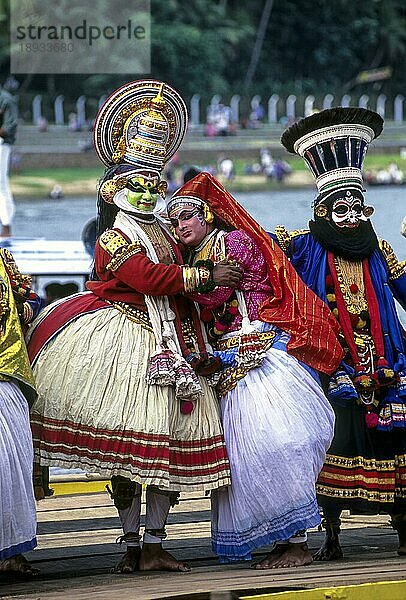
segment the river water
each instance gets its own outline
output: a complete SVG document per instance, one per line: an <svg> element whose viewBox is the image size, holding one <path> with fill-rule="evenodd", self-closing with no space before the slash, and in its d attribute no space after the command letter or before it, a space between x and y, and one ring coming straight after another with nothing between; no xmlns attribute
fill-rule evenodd
<svg viewBox="0 0 406 600"><path fill-rule="evenodd" d="M59 200L19 200L13 227L14 235L20 237L42 237L55 240L79 240L84 226L96 213L96 198L67 198ZM290 190L240 193L234 195L266 230L273 230L277 224L283 224L289 229L307 228L307 223L312 214L311 205L314 195L312 189L288 189ZM387 240L392 246L400 259L406 259L406 239L400 235L400 224L406 213L406 186L369 188L366 194L367 203L375 207L375 211L372 220L379 236Z"/></svg>

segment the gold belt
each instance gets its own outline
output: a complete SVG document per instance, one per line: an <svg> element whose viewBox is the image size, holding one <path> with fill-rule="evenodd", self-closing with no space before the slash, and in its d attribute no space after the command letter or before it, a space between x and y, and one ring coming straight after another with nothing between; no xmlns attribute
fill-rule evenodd
<svg viewBox="0 0 406 600"><path fill-rule="evenodd" d="M113 306L122 313L130 320L141 325L150 331L153 331L152 326L148 313L136 307L120 302L112 302L106 301Z"/></svg>
<svg viewBox="0 0 406 600"><path fill-rule="evenodd" d="M221 339L217 341L216 346L216 350L226 350L231 348L238 347L240 338L241 337L237 335L226 339ZM272 342L276 336L278 332L271 330L273 331L261 332L257 332L260 340L263 341L267 341Z"/></svg>

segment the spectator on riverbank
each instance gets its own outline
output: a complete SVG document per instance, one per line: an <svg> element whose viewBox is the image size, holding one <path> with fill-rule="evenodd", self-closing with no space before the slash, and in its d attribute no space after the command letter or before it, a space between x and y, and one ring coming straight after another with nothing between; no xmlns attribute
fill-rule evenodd
<svg viewBox="0 0 406 600"><path fill-rule="evenodd" d="M274 164L274 161L272 157L271 152L269 148L262 148L260 152L260 163L262 171L267 177L271 177L272 172Z"/></svg>
<svg viewBox="0 0 406 600"><path fill-rule="evenodd" d="M218 163L218 172L220 176L222 176L228 183L234 179L235 174L233 161L228 157L224 156L220 156Z"/></svg>
<svg viewBox="0 0 406 600"><path fill-rule="evenodd" d="M285 161L280 160L276 160L273 167L270 178L275 180L279 183L283 183L285 178L292 170L289 164Z"/></svg>
<svg viewBox="0 0 406 600"><path fill-rule="evenodd" d="M9 169L11 148L15 141L18 118L18 112L16 99L7 89L7 80L2 87L0 84L0 216L1 226L0 238L9 237L11 234L11 226L15 211L14 199L9 184Z"/></svg>

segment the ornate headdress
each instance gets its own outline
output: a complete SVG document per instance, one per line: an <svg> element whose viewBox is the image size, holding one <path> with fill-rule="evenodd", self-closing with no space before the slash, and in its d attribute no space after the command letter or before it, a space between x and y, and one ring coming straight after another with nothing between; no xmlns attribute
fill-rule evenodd
<svg viewBox="0 0 406 600"><path fill-rule="evenodd" d="M201 177L203 178L194 177L175 192L167 203L167 212L170 218L175 218L187 207L200 209L203 214L205 220L209 223L213 222L214 216L208 204L205 200L210 197L213 191L211 180ZM205 177L208 174L204 173Z"/></svg>
<svg viewBox="0 0 406 600"><path fill-rule="evenodd" d="M381 134L383 127L383 120L380 115L370 110L359 108L345 108L340 107L322 111L305 118L294 124L285 131L281 138L281 142L288 151L300 155L305 161L315 178L318 191L320 200L341 189L357 189L363 192L362 168L368 145Z"/></svg>
<svg viewBox="0 0 406 600"><path fill-rule="evenodd" d="M141 80L125 84L108 97L100 109L96 118L94 130L94 147L101 161L110 169L101 186L100 193L105 201L112 203L115 194L124 188L129 178L139 175L159 179L164 166L177 150L183 139L187 128L187 109L180 95L168 84L153 80ZM164 195L164 190L162 185L160 193Z"/></svg>

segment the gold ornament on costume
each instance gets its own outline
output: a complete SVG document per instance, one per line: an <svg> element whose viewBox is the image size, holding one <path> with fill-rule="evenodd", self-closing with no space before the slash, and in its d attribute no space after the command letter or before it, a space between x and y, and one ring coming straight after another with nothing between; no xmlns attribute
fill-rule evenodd
<svg viewBox="0 0 406 600"><path fill-rule="evenodd" d="M159 262L167 265L176 263L176 258L172 247L167 240L160 225L156 222L139 222L139 226L144 232L153 246L158 258Z"/></svg>
<svg viewBox="0 0 406 600"><path fill-rule="evenodd" d="M179 241L179 237L176 232L176 228L172 226L171 225L170 230L172 235L176 241Z"/></svg>
<svg viewBox="0 0 406 600"><path fill-rule="evenodd" d="M124 177L118 177L120 178L112 179L108 180L103 183L100 188L100 193L104 201L107 203L113 204L113 200L116 193L125 188L128 180Z"/></svg>
<svg viewBox="0 0 406 600"><path fill-rule="evenodd" d="M123 135L120 139L112 156L112 161L115 163L119 163L122 159L123 158L126 151L126 149L125 136Z"/></svg>
<svg viewBox="0 0 406 600"><path fill-rule="evenodd" d="M370 218L374 212L374 207L370 206L364 206L362 211L364 216L367 218Z"/></svg>
<svg viewBox="0 0 406 600"><path fill-rule="evenodd" d="M204 220L208 223L212 223L214 220L214 216L209 207L207 204L204 204L203 213Z"/></svg>
<svg viewBox="0 0 406 600"><path fill-rule="evenodd" d="M322 218L326 217L328 213L328 209L326 205L322 203L315 208L315 212L314 210L316 216Z"/></svg>
<svg viewBox="0 0 406 600"><path fill-rule="evenodd" d="M338 280L343 296L348 312L354 314L359 314L363 311L368 311L368 305L366 297L363 273L363 266L362 261L352 261L336 256L334 259ZM357 291L350 291L355 288Z"/></svg>
<svg viewBox="0 0 406 600"><path fill-rule="evenodd" d="M167 182L163 180L161 180L158 185L158 191L159 195L163 198L165 198L168 186Z"/></svg>
<svg viewBox="0 0 406 600"><path fill-rule="evenodd" d="M18 312L20 303L17 298L18 294L13 293L13 288L10 279L10 272L12 273L12 277L17 284L29 282L30 278L20 273L11 254L6 249L0 248L0 295L1 299L0 316L1 327L0 344L0 380L9 377L17 383L26 397L30 402L36 398L35 385L24 341L24 337L21 328L21 323Z"/></svg>
<svg viewBox="0 0 406 600"><path fill-rule="evenodd" d="M162 95L164 83L156 96L150 102L150 109L146 115L141 115L138 120L134 137L128 141L130 135L126 131L133 126L134 116L129 117L124 127L122 136L120 143L122 146L122 139L127 140L127 148L117 161L118 163L123 157L127 163L136 164L145 161L160 172L165 164L166 154L166 147L169 131L169 124L163 112L165 106L165 102Z"/></svg>

